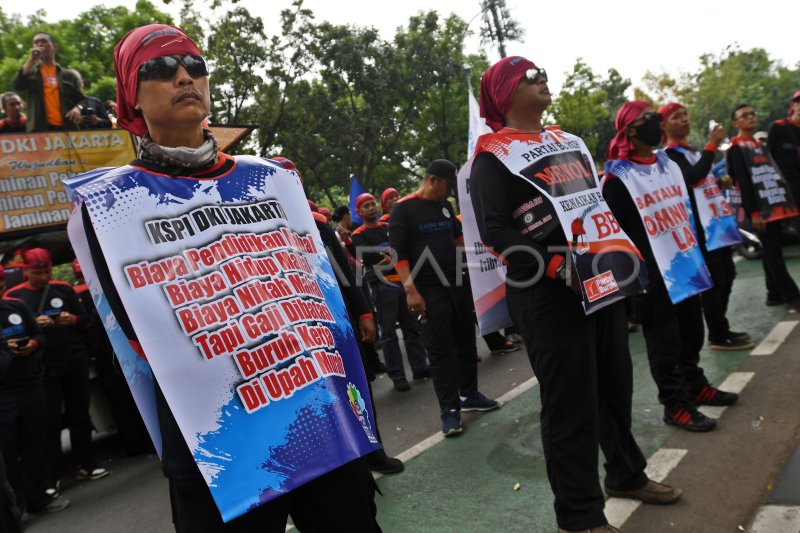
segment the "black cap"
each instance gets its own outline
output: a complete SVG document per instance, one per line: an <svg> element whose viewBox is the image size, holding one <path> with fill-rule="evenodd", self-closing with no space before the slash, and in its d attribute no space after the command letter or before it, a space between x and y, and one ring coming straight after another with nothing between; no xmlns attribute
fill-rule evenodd
<svg viewBox="0 0 800 533"><path fill-rule="evenodd" d="M454 189L458 180L456 174L457 169L456 165L450 161L445 159L438 159L431 162L426 169L425 174L435 176L449 182Z"/></svg>

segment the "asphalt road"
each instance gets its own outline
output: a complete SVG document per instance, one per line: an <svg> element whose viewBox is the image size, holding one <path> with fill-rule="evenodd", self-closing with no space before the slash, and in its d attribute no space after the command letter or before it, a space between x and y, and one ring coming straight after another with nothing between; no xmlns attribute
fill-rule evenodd
<svg viewBox="0 0 800 533"><path fill-rule="evenodd" d="M660 420L660 410L644 352L641 332L631 335L630 343L634 364L634 432L646 456L651 457L665 450L681 450L680 459L665 479L685 489L683 501L672 507L641 506L625 519L625 532L747 532L760 506L765 503L800 440L800 328L796 328L789 338L772 356L755 357L746 352L702 352L702 365L713 382L719 384L733 373L753 373L742 392L740 402L722 413L717 430L707 434L690 434L665 426ZM378 498L379 520L385 532L555 532L551 492L545 476L538 427L538 387L534 387L508 402L501 410L484 414L464 413L466 430L462 436L440 442L408 461L406 472L378 480L384 496ZM167 486L156 457L125 458L117 452L113 438L96 444L112 475L102 480L77 482L68 475L63 478L63 493L73 504L63 512L37 517L25 524L30 533L115 533L172 531ZM441 431L432 383L415 381L411 392L396 393L385 375L373 383L379 425L388 454L397 455ZM758 343L781 321L800 320L800 315L764 305L763 271L759 262L744 261L737 264L738 272L729 315L734 329L750 331ZM479 364L479 388L489 397L499 397L533 377L525 350L492 358L479 338L479 350L485 360ZM786 249L794 279L800 279L800 247ZM797 481L782 484L790 496L800 490ZM798 533L793 529L761 530L757 533Z"/></svg>

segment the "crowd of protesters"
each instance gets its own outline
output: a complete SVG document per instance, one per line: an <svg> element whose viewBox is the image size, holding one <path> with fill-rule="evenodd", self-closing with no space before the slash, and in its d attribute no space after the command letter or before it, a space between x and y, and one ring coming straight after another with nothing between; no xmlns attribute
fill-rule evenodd
<svg viewBox="0 0 800 533"><path fill-rule="evenodd" d="M481 84L481 113L496 136L478 150L469 173L479 238L506 263L508 309L516 330L512 339L496 333L486 341L493 356L525 348L540 385L543 446L560 532L613 530L603 515L604 498L598 475L598 449L606 455L605 493L655 504L674 504L683 491L646 478L646 461L631 430L632 366L628 345L629 319L642 325L651 372L663 407L663 422L694 433L713 430L717 422L697 410L702 405L733 406L739 396L712 386L699 363L705 341L714 350L743 350L755 346L747 332L732 331L726 312L736 273L731 246L710 246L698 186L708 187L708 204L751 223L765 248L766 305L784 305L800 312L800 291L785 265L781 243L782 221L763 211L755 182L767 170L781 175L788 185L778 206L786 215L797 214L793 198L800 196L800 91L794 94L788 116L771 124L766 142L755 139L758 120L753 107L745 103L732 110L731 125L738 131L726 153L727 175L719 179L710 174L727 131L719 124L710 131L702 151L688 145L690 109L671 101L658 109L643 101L628 102L619 110L602 180L590 166L587 189L606 201L615 226L626 234L643 266L640 290L627 299L587 315L576 265L563 249L575 228L563 227L549 192L507 163L508 146L519 140L560 149L568 134L541 122L551 101L546 72L525 58L503 58L485 72ZM463 264L463 228L449 199L457 187L457 165L440 158L429 162L415 192L404 196L395 188L356 197L354 205L363 224L354 227L348 206L331 211L308 200L319 231L336 269L368 379L386 373L398 393L410 390L414 381L431 380L436 397L443 436L451 437L463 432L460 412L497 410L499 403L479 392L475 305ZM133 454L149 450L146 433L114 359L113 352L75 261L76 287L53 279L53 258L47 249L21 249L0 268L0 323L5 341L0 347L0 449L17 508L28 513L62 511L70 502L59 494L62 466L61 431L67 426L72 448L70 469L77 479L101 479L111 473L97 463L92 450L92 421L89 416L90 366L96 369L107 390L118 431ZM57 39L44 32L36 34L28 60L12 81L15 91L2 94L1 133L111 127L113 119L103 101L84 95L81 74L56 64ZM693 275L709 280L708 289L676 299L665 271L663 246L644 218L637 191L646 190L654 176L669 185L676 203L691 206L692 220L685 220L685 247L697 246ZM403 463L379 450L366 459L370 470L387 474L402 472ZM176 521L196 523L197 500L183 502L173 493ZM170 490L197 489L197 479L176 477ZM740 197L734 214L720 192L723 188ZM303 174L289 158L273 156L272 163ZM118 71L136 96L137 79Z"/></svg>

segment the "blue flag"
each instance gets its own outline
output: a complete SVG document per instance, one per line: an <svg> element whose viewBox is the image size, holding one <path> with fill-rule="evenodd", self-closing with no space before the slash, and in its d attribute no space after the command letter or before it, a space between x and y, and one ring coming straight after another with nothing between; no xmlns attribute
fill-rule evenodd
<svg viewBox="0 0 800 533"><path fill-rule="evenodd" d="M356 201L357 197L365 192L363 188L356 178L354 174L350 174L350 179L351 181L350 185L349 206L352 222L358 224L363 224L363 221L358 214L356 207Z"/></svg>

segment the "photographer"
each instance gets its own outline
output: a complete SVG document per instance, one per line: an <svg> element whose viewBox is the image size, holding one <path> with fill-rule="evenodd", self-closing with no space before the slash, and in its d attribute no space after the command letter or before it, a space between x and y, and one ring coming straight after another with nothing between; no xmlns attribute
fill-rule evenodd
<svg viewBox="0 0 800 533"><path fill-rule="evenodd" d="M79 123L80 129L98 129L111 128L112 124L108 114L108 110L106 104L98 98L87 94L84 101L79 105L81 112ZM74 76L78 83L79 89L83 92L84 86L82 75L76 69L68 69L67 72Z"/></svg>
<svg viewBox="0 0 800 533"><path fill-rule="evenodd" d="M75 77L56 63L55 56L59 46L53 36L45 32L38 32L33 39L33 46L25 63L12 79L12 85L15 91L24 92L24 99L28 105L27 132L76 130L81 121L81 111L79 105L85 98Z"/></svg>

